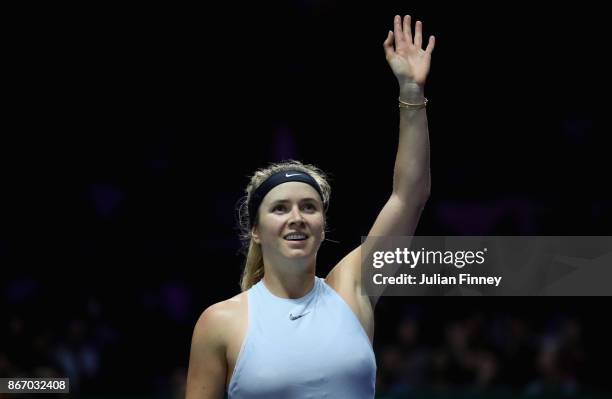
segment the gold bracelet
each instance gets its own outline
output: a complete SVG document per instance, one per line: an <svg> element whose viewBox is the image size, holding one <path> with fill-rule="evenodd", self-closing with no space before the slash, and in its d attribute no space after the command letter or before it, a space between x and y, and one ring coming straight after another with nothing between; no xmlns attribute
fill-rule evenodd
<svg viewBox="0 0 612 399"><path fill-rule="evenodd" d="M420 109L425 108L428 102L428 98L424 98L424 102L416 104L412 103L408 103L401 100L401 98L398 98L399 104L399 108L415 109Z"/></svg>

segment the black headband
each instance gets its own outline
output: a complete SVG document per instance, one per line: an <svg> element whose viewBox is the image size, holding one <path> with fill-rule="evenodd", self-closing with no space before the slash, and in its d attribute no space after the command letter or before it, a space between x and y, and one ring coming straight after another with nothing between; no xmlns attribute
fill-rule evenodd
<svg viewBox="0 0 612 399"><path fill-rule="evenodd" d="M252 228L259 207L267 193L275 187L286 182L300 182L308 184L314 188L319 194L323 203L323 194L316 180L307 173L297 170L287 170L273 174L260 185L255 190L253 194L251 194L248 206L249 221Z"/></svg>

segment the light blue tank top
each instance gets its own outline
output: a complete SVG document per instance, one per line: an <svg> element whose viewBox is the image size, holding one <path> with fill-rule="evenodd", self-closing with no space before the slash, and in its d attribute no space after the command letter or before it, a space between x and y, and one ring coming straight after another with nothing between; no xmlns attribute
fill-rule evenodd
<svg viewBox="0 0 612 399"><path fill-rule="evenodd" d="M307 295L298 299L286 299L275 296L266 287L262 280L248 290L248 330L240 351L228 389L228 399L326 398L347 399L375 398L376 367L375 356L367 335L355 314L345 301L322 278L316 277L314 287Z"/></svg>

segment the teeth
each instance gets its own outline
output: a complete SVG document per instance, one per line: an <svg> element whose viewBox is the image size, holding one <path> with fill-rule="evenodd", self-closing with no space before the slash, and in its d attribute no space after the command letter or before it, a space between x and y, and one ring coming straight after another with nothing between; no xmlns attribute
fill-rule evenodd
<svg viewBox="0 0 612 399"><path fill-rule="evenodd" d="M297 234L291 234L287 236L286 235L285 239L290 240L298 240L305 239L306 237L305 235Z"/></svg>

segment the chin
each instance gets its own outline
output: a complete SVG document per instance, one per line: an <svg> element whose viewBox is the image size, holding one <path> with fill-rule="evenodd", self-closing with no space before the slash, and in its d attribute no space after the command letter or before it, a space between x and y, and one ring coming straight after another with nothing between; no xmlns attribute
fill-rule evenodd
<svg viewBox="0 0 612 399"><path fill-rule="evenodd" d="M293 259L301 259L312 258L314 255L312 251L308 249L291 249L287 251L283 251L285 255L286 258Z"/></svg>
<svg viewBox="0 0 612 399"><path fill-rule="evenodd" d="M301 258L308 257L312 256L312 253L310 251L302 250L291 250L285 253L288 258Z"/></svg>

